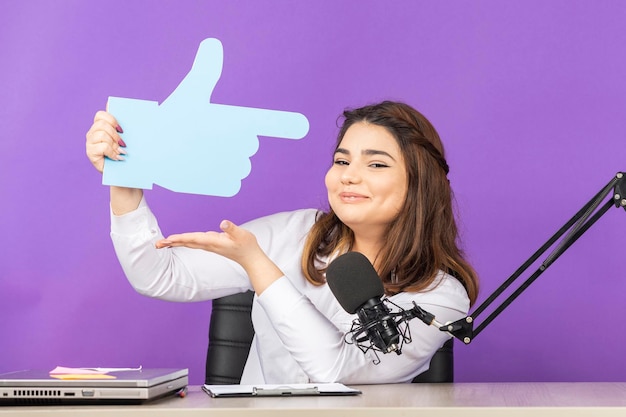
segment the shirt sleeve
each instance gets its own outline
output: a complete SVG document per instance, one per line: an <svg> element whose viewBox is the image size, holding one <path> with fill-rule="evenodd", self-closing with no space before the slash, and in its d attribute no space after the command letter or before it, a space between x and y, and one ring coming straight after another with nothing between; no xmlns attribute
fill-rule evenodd
<svg viewBox="0 0 626 417"><path fill-rule="evenodd" d="M136 291L144 295L171 301L187 302L212 299L252 289L250 283L242 267L236 263L218 255L205 251L181 247L161 249L156 249L155 243L163 237L157 221L143 197L136 210L120 216L114 215L111 209L111 236L117 256L127 278Z"/></svg>
<svg viewBox="0 0 626 417"><path fill-rule="evenodd" d="M345 334L350 331L355 315L351 315L342 310L337 312L330 318L324 316L286 277L282 277L265 290L258 298L259 303L265 311L285 347L308 375L312 382L340 382L354 384L410 382L412 378L428 369L430 359L434 353L450 336L431 326L427 326L416 319L408 323L412 341L403 345L401 355L376 353L371 350L364 353L358 346L345 342ZM466 292L458 281L450 276L444 275L434 290L423 293L402 293L391 298L393 302L406 309L412 308L412 300L424 307L440 320L445 322L459 319L465 316L469 307L469 302ZM323 290L329 291L326 285Z"/></svg>

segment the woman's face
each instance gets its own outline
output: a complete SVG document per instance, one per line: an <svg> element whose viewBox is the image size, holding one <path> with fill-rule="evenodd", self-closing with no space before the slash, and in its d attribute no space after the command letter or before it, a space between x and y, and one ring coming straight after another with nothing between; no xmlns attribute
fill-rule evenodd
<svg viewBox="0 0 626 417"><path fill-rule="evenodd" d="M325 181L330 205L340 220L356 233L383 233L389 223L395 219L405 202L408 185L405 163L400 148L395 139L384 127L359 121L348 129L334 155L333 165L326 174Z"/></svg>

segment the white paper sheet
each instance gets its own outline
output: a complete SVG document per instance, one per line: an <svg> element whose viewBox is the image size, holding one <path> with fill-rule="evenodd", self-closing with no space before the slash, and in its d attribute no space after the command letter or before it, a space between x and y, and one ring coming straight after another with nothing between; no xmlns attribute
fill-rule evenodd
<svg viewBox="0 0 626 417"><path fill-rule="evenodd" d="M270 384L248 385L204 385L203 388L206 393L213 397L257 396L291 396L314 395L356 395L361 394L361 391L351 388L339 383L326 383L320 384L310 383L308 384Z"/></svg>

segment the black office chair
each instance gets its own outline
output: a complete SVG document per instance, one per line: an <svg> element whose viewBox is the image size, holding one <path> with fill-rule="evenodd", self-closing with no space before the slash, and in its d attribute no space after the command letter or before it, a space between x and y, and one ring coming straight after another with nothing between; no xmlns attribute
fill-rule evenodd
<svg viewBox="0 0 626 417"><path fill-rule="evenodd" d="M213 300L213 304L209 332L209 344L207 352L205 382L207 384L238 384L241 378L254 333L250 315L254 292L249 292L228 296ZM453 382L454 375L453 368L454 364L453 355L453 339L449 339L435 354L431 360L429 370L419 375L413 379L412 383L448 383Z"/></svg>

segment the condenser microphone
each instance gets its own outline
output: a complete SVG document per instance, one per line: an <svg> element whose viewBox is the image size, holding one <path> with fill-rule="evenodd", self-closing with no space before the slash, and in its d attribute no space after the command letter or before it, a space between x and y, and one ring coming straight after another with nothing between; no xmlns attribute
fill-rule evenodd
<svg viewBox="0 0 626 417"><path fill-rule="evenodd" d="M391 312L383 300L384 288L376 271L368 259L362 254L358 252L349 252L340 256L330 263L326 272L326 280L332 292L344 310L351 314L357 314L358 319L353 322L353 327L345 339L350 343L354 343L365 352L370 349L381 351L385 353L396 352L399 356L402 347L401 332L398 328L397 315ZM371 346L363 345L367 341L371 342Z"/></svg>

